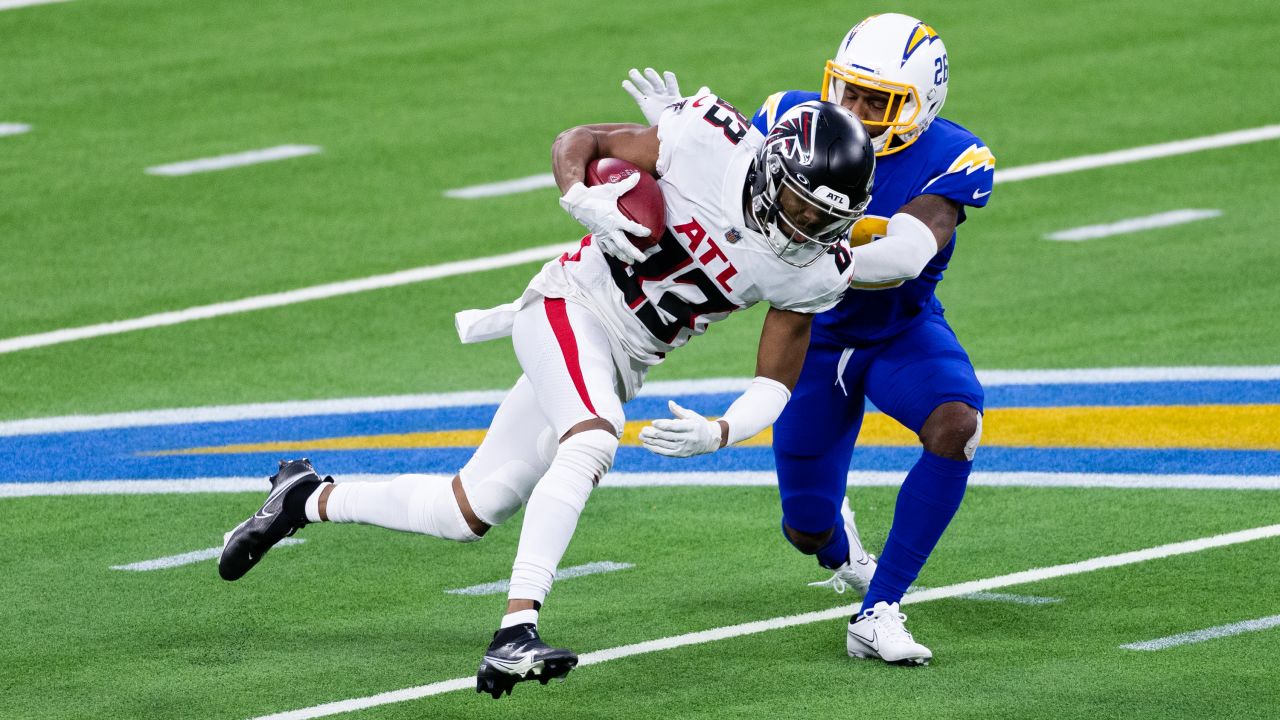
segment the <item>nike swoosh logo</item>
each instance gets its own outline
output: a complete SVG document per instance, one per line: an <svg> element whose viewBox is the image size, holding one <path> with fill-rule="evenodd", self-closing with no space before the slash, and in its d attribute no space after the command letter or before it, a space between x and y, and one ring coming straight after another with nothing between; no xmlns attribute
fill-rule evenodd
<svg viewBox="0 0 1280 720"><path fill-rule="evenodd" d="M263 505L269 504L275 498L296 484L299 479L307 476L308 473L302 473L292 478L288 481L279 483L273 488L267 499Z"/></svg>
<svg viewBox="0 0 1280 720"><path fill-rule="evenodd" d="M707 96L701 96L694 100L691 105L693 107L699 107L704 104L704 102L707 98Z"/></svg>
<svg viewBox="0 0 1280 720"><path fill-rule="evenodd" d="M974 200L978 200L991 194L991 190L985 191L987 192L982 192L975 190L972 197Z"/></svg>
<svg viewBox="0 0 1280 720"><path fill-rule="evenodd" d="M873 649L875 648L878 637L874 629L869 639L859 633L852 628L849 628L849 635L855 639Z"/></svg>
<svg viewBox="0 0 1280 720"><path fill-rule="evenodd" d="M254 515L255 519L267 519L273 517L276 513L272 512L268 512L261 510Z"/></svg>
<svg viewBox="0 0 1280 720"><path fill-rule="evenodd" d="M516 673L521 673L529 671L535 663L531 661L536 652L528 651L514 661L490 656L485 658L490 664L499 668L507 672Z"/></svg>

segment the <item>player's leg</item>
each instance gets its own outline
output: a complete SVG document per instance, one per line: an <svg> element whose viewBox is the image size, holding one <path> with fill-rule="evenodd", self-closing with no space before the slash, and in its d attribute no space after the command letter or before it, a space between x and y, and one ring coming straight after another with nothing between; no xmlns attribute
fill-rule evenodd
<svg viewBox="0 0 1280 720"><path fill-rule="evenodd" d="M480 447L460 473L452 478L411 474L380 482L334 482L330 476L321 480L307 460L284 462L272 482L272 492L262 510L227 534L219 565L221 575L228 580L238 579L256 564L271 546L310 523L325 521L366 524L464 542L476 541L493 525L500 524L519 509L550 462L555 446L555 435L541 415L528 380L521 378L500 406Z"/></svg>
<svg viewBox="0 0 1280 720"><path fill-rule="evenodd" d="M512 336L517 356L534 389L539 406L559 439L554 458L529 498L511 578L507 612L477 672L477 690L498 697L522 680L537 679L543 682L567 674L578 662L575 653L543 644L537 629L539 613L590 493L612 465L624 419L607 332L595 317L579 305L556 299L549 299L519 311Z"/></svg>
<svg viewBox="0 0 1280 720"><path fill-rule="evenodd" d="M928 661L931 654L905 631L897 604L918 575L962 502L980 433L983 392L969 358L940 313L890 341L869 367L866 378L867 395L877 407L918 434L923 444L921 456L909 472L899 491L891 529L864 603L862 616L881 625L877 634L881 639L901 628L900 647L893 652L897 661L915 664ZM851 624L850 651L858 644ZM873 653L889 660L882 648Z"/></svg>
<svg viewBox="0 0 1280 720"><path fill-rule="evenodd" d="M555 447L555 434L540 413L529 379L522 376L500 405L481 444L466 465L452 479L413 474L399 476L389 481L338 483L318 489L307 502L306 511L308 522L324 521L367 524L465 542L477 541L492 526L500 524L520 509L551 462Z"/></svg>
<svg viewBox="0 0 1280 720"><path fill-rule="evenodd" d="M842 592L845 584L852 584L861 592L865 590L875 567L874 560L863 550L845 496L848 470L854 444L862 422L864 402L860 379L865 360L852 350L816 341L810 345L802 372L791 398L774 428L774 451L783 515L783 532L788 541L805 554L815 555L822 566L838 572L831 582Z"/></svg>

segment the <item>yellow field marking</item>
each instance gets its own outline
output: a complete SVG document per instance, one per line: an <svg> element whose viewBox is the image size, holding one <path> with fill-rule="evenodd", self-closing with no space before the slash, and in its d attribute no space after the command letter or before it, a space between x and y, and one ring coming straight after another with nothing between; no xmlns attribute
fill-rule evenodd
<svg viewBox="0 0 1280 720"><path fill-rule="evenodd" d="M1176 448L1199 449L1280 450L1280 405L1200 405L1174 406L1011 408L989 410L984 419L983 445L1007 447ZM451 430L228 445L155 452L146 455L184 455L451 447L476 447L484 437L484 430ZM919 443L914 434L881 412L867 414L858 443L865 446L910 446ZM649 420L628 421L622 439L624 445L638 445L638 432ZM743 446L768 446L772 441L771 429L739 444Z"/></svg>

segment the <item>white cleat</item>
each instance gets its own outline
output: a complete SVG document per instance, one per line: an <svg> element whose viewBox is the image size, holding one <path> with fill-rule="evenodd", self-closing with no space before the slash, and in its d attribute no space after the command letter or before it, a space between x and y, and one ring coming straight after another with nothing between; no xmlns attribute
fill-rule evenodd
<svg viewBox="0 0 1280 720"><path fill-rule="evenodd" d="M848 624L847 639L847 650L850 657L881 659L887 663L901 665L927 665L932 657L931 651L914 640L913 636L905 627L906 615L900 612L898 603L889 604L882 601L877 603L872 609L863 611Z"/></svg>
<svg viewBox="0 0 1280 720"><path fill-rule="evenodd" d="M852 587L861 596L865 596L877 565L874 557L865 551L860 539L854 520L854 514L846 496L841 511L844 521L844 529L849 540L850 550L850 560L833 571L833 576L827 580L808 584L813 587L830 587L838 593L844 593L848 587Z"/></svg>

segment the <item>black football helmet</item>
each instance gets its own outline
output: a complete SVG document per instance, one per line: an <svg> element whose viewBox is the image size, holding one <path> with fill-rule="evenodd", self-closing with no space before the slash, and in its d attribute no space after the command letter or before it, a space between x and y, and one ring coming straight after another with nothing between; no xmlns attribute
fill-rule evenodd
<svg viewBox="0 0 1280 720"><path fill-rule="evenodd" d="M813 263L846 235L854 222L860 219L869 201L876 160L871 140L858 117L840 105L816 100L798 104L786 112L772 128L758 153L748 176L749 212L777 256L792 265L803 267Z"/></svg>

